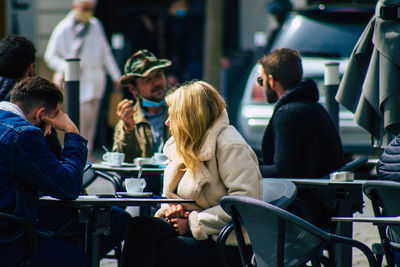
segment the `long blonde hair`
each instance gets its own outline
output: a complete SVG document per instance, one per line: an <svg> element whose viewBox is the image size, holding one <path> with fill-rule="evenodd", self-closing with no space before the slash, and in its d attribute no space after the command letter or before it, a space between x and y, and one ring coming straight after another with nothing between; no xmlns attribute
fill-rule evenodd
<svg viewBox="0 0 400 267"><path fill-rule="evenodd" d="M203 81L192 81L181 86L166 97L166 102L169 107L169 125L171 133L176 142L178 156L183 159L183 163L188 171L192 171L200 162L198 155L206 136L206 132L214 123L226 106L224 99L221 96L211 85Z"/></svg>

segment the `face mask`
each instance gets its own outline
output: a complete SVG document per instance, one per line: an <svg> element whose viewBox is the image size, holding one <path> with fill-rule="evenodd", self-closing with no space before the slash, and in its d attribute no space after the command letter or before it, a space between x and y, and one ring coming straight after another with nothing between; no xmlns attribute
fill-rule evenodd
<svg viewBox="0 0 400 267"><path fill-rule="evenodd" d="M87 23L93 15L93 12L91 11L75 11L75 16L76 20L77 20L82 23Z"/></svg>
<svg viewBox="0 0 400 267"><path fill-rule="evenodd" d="M159 107L163 105L164 105L165 101L165 99L163 99L163 100L159 102L155 102L147 99L142 98L142 106L145 107Z"/></svg>
<svg viewBox="0 0 400 267"><path fill-rule="evenodd" d="M187 12L187 10L181 9L176 9L176 11L175 15L178 17L182 17L186 16Z"/></svg>

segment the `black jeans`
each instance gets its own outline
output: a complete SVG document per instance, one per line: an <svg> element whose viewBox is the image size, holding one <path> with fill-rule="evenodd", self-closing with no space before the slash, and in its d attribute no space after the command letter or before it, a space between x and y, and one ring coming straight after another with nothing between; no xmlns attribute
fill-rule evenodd
<svg viewBox="0 0 400 267"><path fill-rule="evenodd" d="M38 234L37 237L37 244L36 251L30 266L33 267L51 267L55 266L60 267L68 267L72 266L81 267L85 267L89 266L89 260L84 251L80 248L68 242L61 240L51 238ZM11 267L16 266L21 260L27 249L28 242L25 235L24 235L10 244L0 244L0 259L2 267Z"/></svg>
<svg viewBox="0 0 400 267"><path fill-rule="evenodd" d="M110 211L111 219L111 235L107 236L101 234L100 252L100 256L103 257L117 245L123 241L126 235L131 216L121 208L117 207L112 207ZM58 229L71 219L77 211L73 208L63 207L40 206L39 224L41 229L53 231ZM74 222L64 230L57 238L79 245L83 245L84 241L85 224L81 222Z"/></svg>
<svg viewBox="0 0 400 267"><path fill-rule="evenodd" d="M157 266L222 266L219 256L217 252L216 243L210 238L201 242L195 239L190 235L178 236L176 231L169 223L162 219L158 218L142 216L132 218L129 228L122 255L122 266L135 266L139 267L144 266L148 267Z"/></svg>

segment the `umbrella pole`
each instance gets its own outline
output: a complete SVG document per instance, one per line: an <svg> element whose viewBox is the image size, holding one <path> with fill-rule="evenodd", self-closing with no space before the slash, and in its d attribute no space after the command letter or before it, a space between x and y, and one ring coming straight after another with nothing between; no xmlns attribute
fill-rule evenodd
<svg viewBox="0 0 400 267"><path fill-rule="evenodd" d="M325 91L325 106L337 129L339 130L339 104L335 99L338 89L340 80L339 79L339 73L338 69L339 63L335 62L325 63L324 79Z"/></svg>
<svg viewBox="0 0 400 267"><path fill-rule="evenodd" d="M65 81L66 103L66 110L71 119L79 129L80 125L80 66L80 58L75 58L73 59L66 59L67 64L67 68L65 74Z"/></svg>

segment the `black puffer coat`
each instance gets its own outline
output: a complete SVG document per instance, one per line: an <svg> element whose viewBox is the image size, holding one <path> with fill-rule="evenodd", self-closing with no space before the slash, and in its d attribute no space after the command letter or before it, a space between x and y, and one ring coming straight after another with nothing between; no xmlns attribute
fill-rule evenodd
<svg viewBox="0 0 400 267"><path fill-rule="evenodd" d="M400 181L400 134L393 139L385 149L380 158L377 165L377 173L378 179Z"/></svg>

